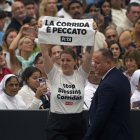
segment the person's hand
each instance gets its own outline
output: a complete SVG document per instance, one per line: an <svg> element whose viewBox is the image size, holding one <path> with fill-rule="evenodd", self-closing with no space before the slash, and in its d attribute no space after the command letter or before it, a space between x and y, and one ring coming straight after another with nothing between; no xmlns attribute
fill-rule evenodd
<svg viewBox="0 0 140 140"><path fill-rule="evenodd" d="M42 85L38 87L35 95L36 98L41 99L39 98L47 92L47 86L46 85Z"/></svg>
<svg viewBox="0 0 140 140"><path fill-rule="evenodd" d="M26 32L29 27L29 26L30 25L27 24L23 25L20 29L19 34L22 34L20 35L25 36L27 33Z"/></svg>
<svg viewBox="0 0 140 140"><path fill-rule="evenodd" d="M42 26L42 20L40 20L42 19L38 20L38 28L41 28Z"/></svg>
<svg viewBox="0 0 140 140"><path fill-rule="evenodd" d="M35 28L31 26L30 26L27 24L26 24L22 26L19 32L20 35L21 33L21 36L27 36L31 38L31 39L35 39L37 36L37 32Z"/></svg>

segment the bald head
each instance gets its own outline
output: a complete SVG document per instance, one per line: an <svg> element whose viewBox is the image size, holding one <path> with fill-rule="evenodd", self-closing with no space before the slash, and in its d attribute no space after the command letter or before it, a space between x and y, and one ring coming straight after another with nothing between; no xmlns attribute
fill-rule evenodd
<svg viewBox="0 0 140 140"><path fill-rule="evenodd" d="M12 6L12 14L15 19L19 21L24 19L26 17L26 13L25 8L23 3L19 1L17 1L13 3Z"/></svg>
<svg viewBox="0 0 140 140"><path fill-rule="evenodd" d="M126 30L127 31L122 32L119 37L119 42L121 46L121 47L125 48L128 48L131 43L132 43L132 40L130 31Z"/></svg>

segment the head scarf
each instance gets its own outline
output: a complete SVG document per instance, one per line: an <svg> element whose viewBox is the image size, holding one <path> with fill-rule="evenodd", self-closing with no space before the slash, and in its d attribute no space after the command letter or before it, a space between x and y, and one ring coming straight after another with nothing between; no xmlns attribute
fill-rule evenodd
<svg viewBox="0 0 140 140"><path fill-rule="evenodd" d="M0 95L5 87L5 84L8 78L9 80L10 77L14 77L12 76L16 77L16 75L12 74L8 74L4 76L0 83Z"/></svg>

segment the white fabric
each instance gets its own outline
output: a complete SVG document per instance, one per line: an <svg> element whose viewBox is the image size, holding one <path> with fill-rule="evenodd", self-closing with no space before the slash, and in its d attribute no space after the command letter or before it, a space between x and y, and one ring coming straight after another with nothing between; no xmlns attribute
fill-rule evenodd
<svg viewBox="0 0 140 140"><path fill-rule="evenodd" d="M120 24L118 28L120 28L122 31L131 29L133 27L133 23L129 20L127 16L125 16L123 22L121 23Z"/></svg>
<svg viewBox="0 0 140 140"><path fill-rule="evenodd" d="M133 94L137 87L140 75L140 69L139 69L135 71L132 76L130 82L131 86L131 90L132 94Z"/></svg>
<svg viewBox="0 0 140 140"><path fill-rule="evenodd" d="M32 89L31 91L31 87L30 89L27 85L25 85L19 90L18 95L19 93L20 97L21 95L26 105L29 109L39 109L39 108L41 104L41 100L40 100L35 97L35 93Z"/></svg>
<svg viewBox="0 0 140 140"><path fill-rule="evenodd" d="M131 0L130 3L135 2L139 4L140 4L140 0Z"/></svg>
<svg viewBox="0 0 140 140"><path fill-rule="evenodd" d="M88 73L85 73L81 66L78 70L74 71L74 72L71 76L67 76L65 75L54 66L47 76L48 76L49 81L51 85L51 106L50 108L51 112L56 113L62 114L73 113L78 113L82 112L84 103L84 89L86 80L88 76ZM68 99L63 99L66 98Z"/></svg>
<svg viewBox="0 0 140 140"><path fill-rule="evenodd" d="M3 110L4 109L5 111L5 109L9 110L22 109L27 109L27 108L23 100L22 101L22 97L18 95L12 96L7 95L6 93L2 92L2 94L0 96L0 109Z"/></svg>
<svg viewBox="0 0 140 140"><path fill-rule="evenodd" d="M112 20L115 25L119 27L124 21L124 20L126 16L126 9L117 10L112 8L111 10L112 12Z"/></svg>
<svg viewBox="0 0 140 140"><path fill-rule="evenodd" d="M131 97L131 105L133 102L140 101L140 91L137 90L136 89Z"/></svg>
<svg viewBox="0 0 140 140"><path fill-rule="evenodd" d="M93 30L93 19L85 19L81 20L64 18L55 17L43 16L45 17L41 17L42 22L42 26L43 27L39 28L38 35L38 40L40 43L51 44L61 45L76 46L93 46L94 42L95 30Z"/></svg>
<svg viewBox="0 0 140 140"><path fill-rule="evenodd" d="M96 90L98 86L98 85L93 84L87 81L84 91L84 108L85 110L89 110L91 103L93 97Z"/></svg>
<svg viewBox="0 0 140 140"><path fill-rule="evenodd" d="M104 34L100 33L102 32L97 31L95 37L94 47L94 51L96 51L100 49L100 48L104 48L107 47L107 43L106 43Z"/></svg>
<svg viewBox="0 0 140 140"><path fill-rule="evenodd" d="M73 18L68 14L70 13L68 13L63 9L65 8L61 8L58 12L57 15L58 17L69 18Z"/></svg>
<svg viewBox="0 0 140 140"><path fill-rule="evenodd" d="M2 3L4 4L0 4L0 10L11 12L11 6L7 3Z"/></svg>

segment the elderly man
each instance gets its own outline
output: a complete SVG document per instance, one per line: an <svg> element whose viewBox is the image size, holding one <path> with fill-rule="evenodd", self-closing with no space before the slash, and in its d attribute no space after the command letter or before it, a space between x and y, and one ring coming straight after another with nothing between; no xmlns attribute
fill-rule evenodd
<svg viewBox="0 0 140 140"><path fill-rule="evenodd" d="M7 29L12 28L17 29L15 30L19 31L21 26L22 26L23 22L23 21L26 17L26 13L24 4L20 1L15 1L12 5L12 18L11 22L7 28Z"/></svg>

